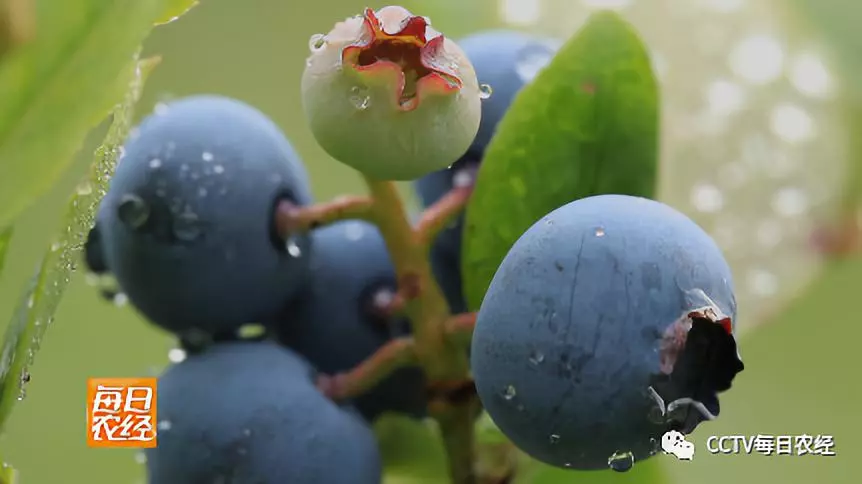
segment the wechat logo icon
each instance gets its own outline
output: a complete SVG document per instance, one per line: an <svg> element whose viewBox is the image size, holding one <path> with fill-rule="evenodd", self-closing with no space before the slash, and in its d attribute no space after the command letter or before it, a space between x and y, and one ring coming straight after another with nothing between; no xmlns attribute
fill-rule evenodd
<svg viewBox="0 0 862 484"><path fill-rule="evenodd" d="M679 460L684 460L691 461L695 452L694 444L686 440L684 435L677 431L669 431L662 436L661 443L661 447L665 454L669 454L673 455Z"/></svg>

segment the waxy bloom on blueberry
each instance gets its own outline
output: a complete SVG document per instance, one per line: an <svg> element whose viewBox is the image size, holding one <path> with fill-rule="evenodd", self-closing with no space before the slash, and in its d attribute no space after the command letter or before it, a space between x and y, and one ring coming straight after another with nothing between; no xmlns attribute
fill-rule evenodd
<svg viewBox="0 0 862 484"><path fill-rule="evenodd" d="M303 106L312 131L319 144L333 157L373 178L395 180L414 179L452 164L468 149L478 131L483 93L471 63L456 44L432 28L427 18L413 15L403 7L389 6L376 11L367 8L364 14L338 23L328 34L311 37L311 51L302 80Z"/></svg>

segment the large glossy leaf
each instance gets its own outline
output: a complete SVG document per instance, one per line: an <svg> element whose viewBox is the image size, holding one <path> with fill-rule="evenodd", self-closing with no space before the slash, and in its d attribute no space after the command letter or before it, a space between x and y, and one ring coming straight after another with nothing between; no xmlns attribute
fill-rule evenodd
<svg viewBox="0 0 862 484"><path fill-rule="evenodd" d="M658 95L656 82L645 47L631 26L617 14L601 11L590 17L584 27L562 47L550 64L517 96L487 150L466 215L462 267L466 299L471 309L477 309L502 259L525 230L547 213L573 200L597 194L614 193L653 197L656 189L658 165Z"/></svg>
<svg viewBox="0 0 862 484"><path fill-rule="evenodd" d="M0 226L4 226L34 199L50 188L74 157L88 131L106 115L114 105L122 99L122 93L110 88L129 62L154 24L189 7L193 2L189 0L41 0L36 3L36 36L32 40L16 46L6 54L0 67Z"/></svg>
<svg viewBox="0 0 862 484"><path fill-rule="evenodd" d="M132 77L124 99L113 111L113 120L103 144L98 148L88 177L79 187L69 202L62 229L43 257L39 268L27 287L7 329L0 354L0 431L16 401L24 398L26 385L30 378L29 367L58 306L63 293L69 282L87 233L94 223L97 206L107 189L108 183L116 164L121 144L127 135L132 123L135 105L140 96L147 75L158 62L157 58L136 62L131 70Z"/></svg>

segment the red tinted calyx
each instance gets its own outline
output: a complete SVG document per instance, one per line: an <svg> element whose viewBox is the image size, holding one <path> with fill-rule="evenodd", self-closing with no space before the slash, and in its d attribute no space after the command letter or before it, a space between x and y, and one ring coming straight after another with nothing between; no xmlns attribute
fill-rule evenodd
<svg viewBox="0 0 862 484"><path fill-rule="evenodd" d="M419 105L417 96L420 85L428 84L444 91L460 89L462 80L454 73L434 66L434 60L440 53L443 43L443 36L435 33L428 39L428 23L424 17L412 16L405 18L401 23L398 32L386 32L380 20L372 9L366 9L364 16L364 34L361 40L345 48L342 53L342 60L345 65L352 65L357 71L371 71L377 68L391 68L396 65L401 73L401 81L397 91L399 105L402 110L407 111L414 109Z"/></svg>

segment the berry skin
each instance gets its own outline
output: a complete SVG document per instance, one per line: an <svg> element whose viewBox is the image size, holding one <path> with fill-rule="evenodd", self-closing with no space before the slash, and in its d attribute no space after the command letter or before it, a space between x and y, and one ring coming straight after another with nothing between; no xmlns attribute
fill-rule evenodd
<svg viewBox="0 0 862 484"><path fill-rule="evenodd" d="M168 368L158 381L158 447L146 450L148 484L208 484L221 482L235 484L273 484L296 483L321 484L379 484L381 477L381 463L375 438L370 428L348 408L341 408L319 393L313 382L311 366L299 356L271 342L234 342L217 344Z"/></svg>
<svg viewBox="0 0 862 484"><path fill-rule="evenodd" d="M318 228L312 232L313 251L310 264L311 272L307 285L274 326L279 339L286 345L305 357L321 372L332 374L349 370L370 356L392 337L407 335L410 331L407 319L387 317L375 308L375 300L383 300L394 293L396 284L394 269L385 243L376 226L363 221L349 220ZM370 391L357 398L353 404L369 422L387 410L415 417L424 417L426 410L425 385L424 373L416 366L398 370Z"/></svg>
<svg viewBox="0 0 862 484"><path fill-rule="evenodd" d="M471 347L471 365L480 399L496 424L521 450L551 465L583 470L608 468L610 456L632 453L637 461L653 455L664 431L691 432L700 421L719 415L717 393L728 389L735 375L743 369L733 335L736 304L730 270L718 246L699 226L677 211L659 202L630 196L604 195L577 200L550 213L527 230L506 255L482 303Z"/></svg>
<svg viewBox="0 0 862 484"><path fill-rule="evenodd" d="M247 323L257 323L277 312L300 287L307 272L308 237L296 236L286 245L274 235L274 211L277 202L286 198L301 206L312 202L305 171L297 154L276 125L257 109L236 100L214 96L194 96L174 102L145 119L126 143L125 152L101 206L100 233L107 263L131 303L156 325L181 335L228 333Z"/></svg>
<svg viewBox="0 0 862 484"><path fill-rule="evenodd" d="M490 85L493 90L492 96L482 101L482 115L478 132L469 149L451 168L433 172L416 181L414 186L424 207L434 203L451 190L456 183L473 183L479 165L500 121L508 109L515 96L533 77L538 69L551 60L556 51L557 43L550 38L536 37L515 31L493 30L471 35L460 40L459 44L474 66L480 83ZM461 289L460 257L463 216L459 216L456 223L439 235L432 248L431 259L433 269L453 312L459 313L467 310Z"/></svg>

